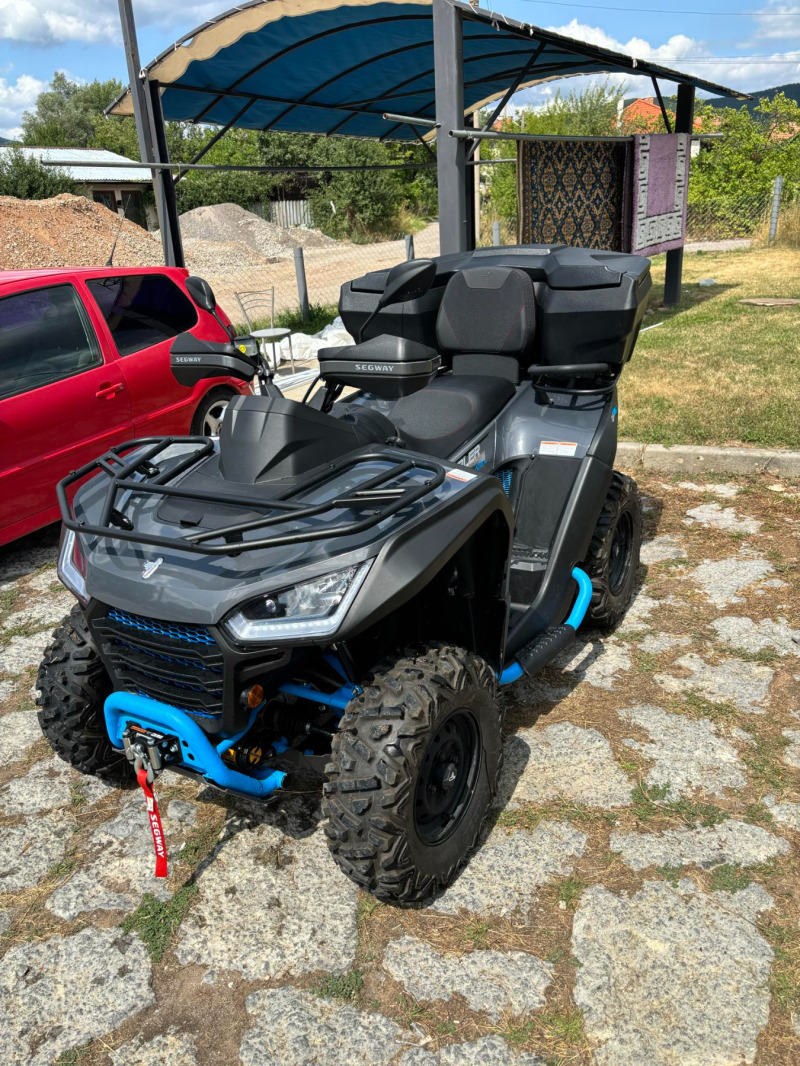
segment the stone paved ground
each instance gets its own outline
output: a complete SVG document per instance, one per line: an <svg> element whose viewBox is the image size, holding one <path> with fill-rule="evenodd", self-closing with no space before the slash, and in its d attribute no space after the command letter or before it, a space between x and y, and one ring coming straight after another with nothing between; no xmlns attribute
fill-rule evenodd
<svg viewBox="0 0 800 1066"><path fill-rule="evenodd" d="M167 885L153 881L149 840L140 798L78 776L50 755L35 726L32 686L36 662L70 599L54 582L55 532L46 531L0 552L0 955L0 1062L68 1066L362 1066L573 1066L732 1066L800 1063L800 914L797 846L800 841L800 494L796 486L764 479L694 483L646 479L646 538L639 593L622 627L607 639L589 632L556 664L508 693L508 735L501 796L481 848L459 880L429 907L398 911L356 891L329 860L320 827L319 792L289 794L267 810L224 800L170 775L158 782L173 870Z"/></svg>

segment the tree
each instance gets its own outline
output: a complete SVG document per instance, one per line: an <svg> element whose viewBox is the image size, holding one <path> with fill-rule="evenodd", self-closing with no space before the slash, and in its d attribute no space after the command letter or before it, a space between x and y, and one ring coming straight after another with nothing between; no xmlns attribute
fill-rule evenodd
<svg viewBox="0 0 800 1066"><path fill-rule="evenodd" d="M743 197L764 198L768 196L776 176L783 175L785 195L793 199L800 198L800 105L780 92L773 99L761 98L754 110L729 108L717 109L707 106L698 110L705 131L720 133L722 137L713 141L691 164L690 203L739 200Z"/></svg>
<svg viewBox="0 0 800 1066"><path fill-rule="evenodd" d="M26 156L16 145L0 156L0 195L16 197L20 199L36 200L49 198L64 193L75 193L78 187L74 181L60 169L43 166L36 158Z"/></svg>

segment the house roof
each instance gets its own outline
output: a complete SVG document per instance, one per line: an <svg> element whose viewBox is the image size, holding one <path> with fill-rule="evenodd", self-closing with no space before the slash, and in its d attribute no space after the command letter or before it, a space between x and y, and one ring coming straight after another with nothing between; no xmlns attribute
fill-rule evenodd
<svg viewBox="0 0 800 1066"><path fill-rule="evenodd" d="M164 118L264 130L410 140L415 135L408 123L383 120L384 112L433 119L435 110L432 0L250 0L212 19L175 43L147 67L150 79L160 85ZM464 95L466 114L502 96L517 80L522 88L565 77L612 72L651 76L725 95L744 95L704 80L638 58L573 39L455 0L449 0L463 15ZM107 110L115 115L133 114L128 89Z"/></svg>
<svg viewBox="0 0 800 1066"><path fill-rule="evenodd" d="M42 147L34 146L0 146L0 159L6 153L16 150L20 151L27 157L50 163L83 160L87 162L97 162L98 167L72 167L63 164L62 169L72 178L82 184L92 184L107 183L122 184L151 182L152 178L150 170L144 167L134 169L114 168L113 163L129 163L133 161L112 151L99 149Z"/></svg>

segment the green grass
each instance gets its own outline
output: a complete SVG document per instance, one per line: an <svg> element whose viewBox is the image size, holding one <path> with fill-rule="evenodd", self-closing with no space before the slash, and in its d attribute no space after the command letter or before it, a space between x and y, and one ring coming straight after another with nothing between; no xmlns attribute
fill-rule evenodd
<svg viewBox="0 0 800 1066"><path fill-rule="evenodd" d="M682 867L670 865L666 865L662 866L657 866L655 871L659 874L672 885L676 885L680 879L682 874Z"/></svg>
<svg viewBox="0 0 800 1066"><path fill-rule="evenodd" d="M568 877L560 882L557 887L557 894L559 903L564 903L568 909L574 910L577 903L585 887L585 883L580 879L573 877Z"/></svg>
<svg viewBox="0 0 800 1066"><path fill-rule="evenodd" d="M194 883L189 883L177 890L169 902L162 902L146 892L139 907L120 924L124 933L137 932L154 962L160 962L170 946L179 927L188 912L192 900L198 890Z"/></svg>
<svg viewBox="0 0 800 1066"><path fill-rule="evenodd" d="M711 873L710 886L712 891L724 891L732 894L745 889L753 882L750 873L735 864L723 864L714 868Z"/></svg>
<svg viewBox="0 0 800 1066"><path fill-rule="evenodd" d="M472 944L477 949L483 948L486 944L487 937L490 930L490 925L486 922L474 922L467 925L464 932L463 940Z"/></svg>
<svg viewBox="0 0 800 1066"><path fill-rule="evenodd" d="M775 955L770 982L771 992L776 1005L780 1010L795 1013L800 1007L800 933L794 924L787 925L777 922L768 924L763 931L774 950Z"/></svg>
<svg viewBox="0 0 800 1066"><path fill-rule="evenodd" d="M669 783L662 785L651 785L641 782L632 789L632 808L637 820L645 821L664 816L676 818L691 827L697 825L708 827L720 824L729 818L729 813L712 803L702 802L681 798L674 800L667 800L670 790Z"/></svg>
<svg viewBox="0 0 800 1066"><path fill-rule="evenodd" d="M765 791L781 793L791 784L791 773L781 760L782 752L789 743L788 739L783 737L765 738L758 735L753 726L744 726L755 742L743 755L743 760L749 771L754 783Z"/></svg>
<svg viewBox="0 0 800 1066"><path fill-rule="evenodd" d="M363 986L363 975L359 969L353 969L341 975L329 974L318 980L311 990L315 994L320 997L333 999L348 1002L356 999Z"/></svg>
<svg viewBox="0 0 800 1066"><path fill-rule="evenodd" d="M293 331L313 335L321 331L339 315L337 304L310 304L308 318L304 320L299 307L284 310L276 313L274 319L274 326L288 328ZM256 320L253 324L253 329L269 328L271 324L269 318ZM249 328L245 325L236 325L237 333L246 334L250 332Z"/></svg>
<svg viewBox="0 0 800 1066"><path fill-rule="evenodd" d="M800 251L775 247L745 251L684 256L683 302L675 309L658 309L663 297L664 256L655 257L650 307L656 309L643 325L664 324L641 335L630 365L622 375L620 390L620 431L623 439L665 444L727 444L736 442L763 446L800 447L800 422L795 415L800 404L800 355L796 341L800 320L800 307L771 308L742 305L740 299L759 296L797 297L796 279L800 273ZM708 288L697 287L700 277L715 277L718 285Z"/></svg>

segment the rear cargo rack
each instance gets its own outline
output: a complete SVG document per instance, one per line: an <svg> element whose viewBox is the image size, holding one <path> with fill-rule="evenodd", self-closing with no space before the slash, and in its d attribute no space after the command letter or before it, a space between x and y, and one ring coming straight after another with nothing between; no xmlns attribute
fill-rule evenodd
<svg viewBox="0 0 800 1066"><path fill-rule="evenodd" d="M72 472L57 484L57 496L64 526L76 533L206 555L232 555L279 546L357 534L371 528L435 490L443 483L447 472L442 465L431 460L401 456L389 450L371 450L353 453L326 464L275 498L265 499L257 495L233 495L188 489L174 484L175 479L214 453L214 444L204 436L138 438L112 447L102 456ZM136 530L125 509L135 497L154 495L264 512L263 517L174 537L151 535ZM67 488L98 471L110 478L100 519L96 525L78 521L68 499ZM390 467L339 496L310 505L293 499L348 469L367 462L390 463ZM343 508L369 512L362 517L323 528L306 528L246 541L243 534L289 521L297 522ZM167 470L159 470L153 461L166 449L174 445L196 446ZM406 488L387 484L412 470L427 472L431 477L423 483ZM143 453L126 461L122 454L143 447ZM124 503L118 499L120 492L130 494Z"/></svg>

